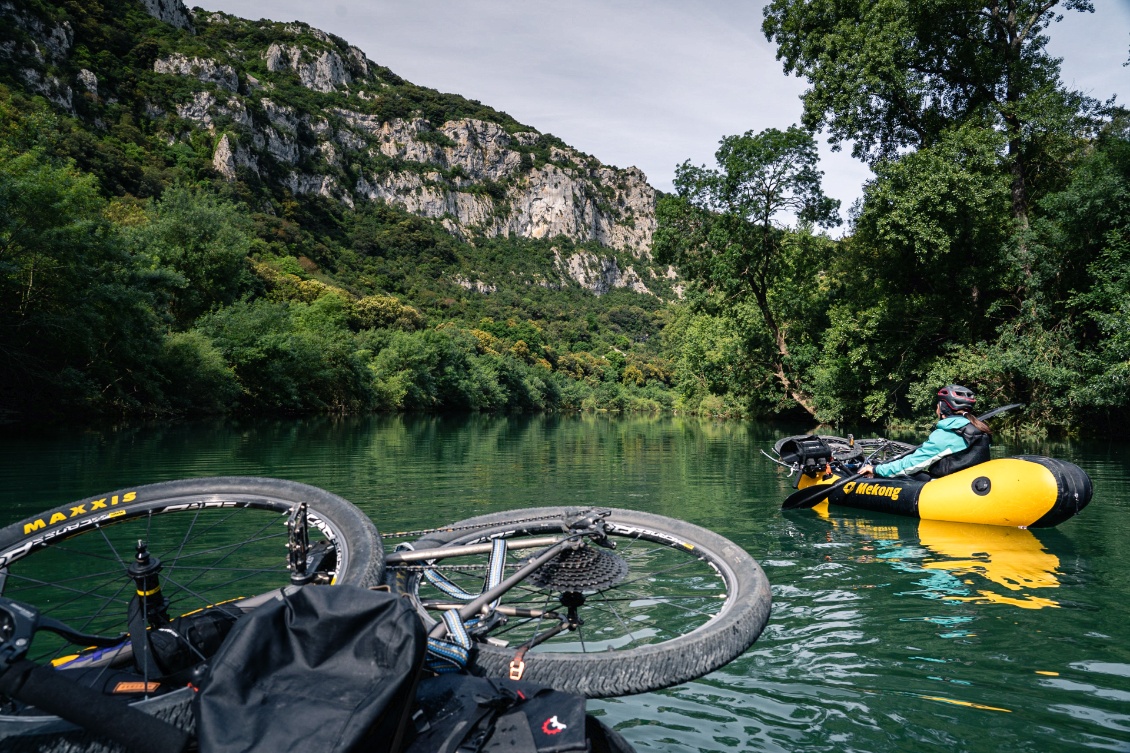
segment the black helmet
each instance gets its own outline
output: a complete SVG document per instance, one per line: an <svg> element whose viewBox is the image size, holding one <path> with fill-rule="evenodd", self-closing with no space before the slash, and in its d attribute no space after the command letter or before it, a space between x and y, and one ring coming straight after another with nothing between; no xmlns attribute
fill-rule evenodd
<svg viewBox="0 0 1130 753"><path fill-rule="evenodd" d="M959 385L951 384L940 389L938 393L939 399L938 406L944 416L969 410L975 403L974 393L969 389Z"/></svg>

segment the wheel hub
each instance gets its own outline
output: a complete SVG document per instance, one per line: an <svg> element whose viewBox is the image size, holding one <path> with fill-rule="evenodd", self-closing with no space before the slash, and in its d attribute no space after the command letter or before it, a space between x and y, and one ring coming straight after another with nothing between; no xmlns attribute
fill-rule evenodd
<svg viewBox="0 0 1130 753"><path fill-rule="evenodd" d="M566 550L530 575L528 580L537 586L561 592L598 592L610 588L623 580L628 572L627 562L617 555L605 549L591 546L584 546L579 548Z"/></svg>

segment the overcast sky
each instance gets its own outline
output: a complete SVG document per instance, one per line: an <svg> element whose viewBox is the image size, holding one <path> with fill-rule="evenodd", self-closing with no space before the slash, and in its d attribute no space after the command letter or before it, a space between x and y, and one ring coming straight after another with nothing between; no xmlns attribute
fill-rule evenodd
<svg viewBox="0 0 1130 753"><path fill-rule="evenodd" d="M640 167L654 187L670 192L676 165L686 160L711 165L720 137L769 127L784 128L799 121L804 80L786 77L760 29L764 0L582 0L330 0L322 4L301 0L207 0L207 7L251 19L300 20L346 39L373 60L413 83L478 100L611 165ZM1116 94L1121 105L1130 102L1130 68L1124 67L1130 44L1130 0L1095 0L1096 14L1069 13L1051 29L1051 53L1063 58L1064 81L1103 101ZM833 153L820 138L825 192L841 201L844 215L871 172L845 152Z"/></svg>

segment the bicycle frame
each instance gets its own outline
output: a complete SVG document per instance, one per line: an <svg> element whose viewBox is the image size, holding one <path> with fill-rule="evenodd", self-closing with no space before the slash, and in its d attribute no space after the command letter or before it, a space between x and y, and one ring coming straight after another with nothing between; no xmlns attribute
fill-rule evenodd
<svg viewBox="0 0 1130 753"><path fill-rule="evenodd" d="M471 601L461 606L449 605L457 610L461 619L466 620L487 612L482 608L500 598L535 571L567 549L580 547L582 538L589 536L600 536L603 532L595 524L586 529L558 537L542 537L523 541L512 547L507 540L507 550L549 547L494 587L487 590ZM490 553L492 544L472 544L461 546L445 547L433 549L394 553L386 557L386 563L391 565L435 560L464 555ZM441 620L430 630L429 637L441 638L448 633L447 625ZM530 616L540 616L531 612ZM546 611L545 615L555 614Z"/></svg>
<svg viewBox="0 0 1130 753"><path fill-rule="evenodd" d="M554 619L556 623L533 636L516 648L509 669L510 680L522 680L526 665L524 659L526 652L565 630L575 630L583 623L576 610L585 600L583 595L574 594L567 600L563 595L562 604L567 607L565 616L551 610L518 609L502 606L498 602L504 595L532 574L567 551L581 548L586 537L603 546L615 549L615 543L608 540L603 520L610 513L598 511L575 520L567 526L571 531L560 536L538 537L515 542L501 538L503 556L512 549L528 549L546 547L543 551L525 563L512 574L464 604L428 603L428 607L446 612L456 612L458 616L453 625L448 618L438 620L429 632L429 639L458 644L469 649L466 627L461 623L477 617L485 620L494 615ZM431 562L457 556L493 553L497 540L487 543L450 546L417 551L397 552L386 557L386 564L394 565L415 562ZM452 630L463 634L462 641Z"/></svg>

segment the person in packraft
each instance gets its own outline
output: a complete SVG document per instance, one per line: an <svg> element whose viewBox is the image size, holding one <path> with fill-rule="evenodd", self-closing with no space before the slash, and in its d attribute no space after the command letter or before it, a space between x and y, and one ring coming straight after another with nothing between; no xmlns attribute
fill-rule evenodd
<svg viewBox="0 0 1130 753"><path fill-rule="evenodd" d="M970 412L975 402L974 392L962 386L950 384L939 390L936 411L939 421L925 442L909 455L889 462L876 465L866 465L858 472L867 477L877 476L885 478L904 477L923 481L944 476L988 460L991 435L989 427Z"/></svg>

